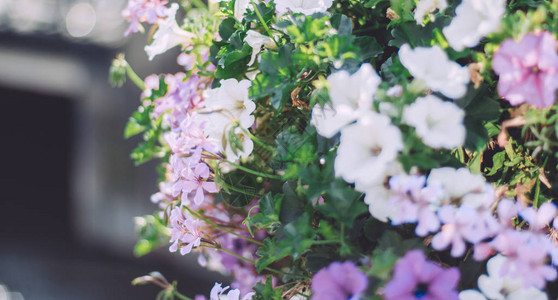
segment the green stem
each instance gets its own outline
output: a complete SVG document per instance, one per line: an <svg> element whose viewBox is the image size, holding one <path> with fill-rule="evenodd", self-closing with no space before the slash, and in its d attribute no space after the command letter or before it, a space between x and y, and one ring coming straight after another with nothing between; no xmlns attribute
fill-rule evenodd
<svg viewBox="0 0 558 300"><path fill-rule="evenodd" d="M282 180L283 178L282 176L269 174L256 171L245 167L234 163L229 161L226 161L226 163L241 170L254 175L268 178Z"/></svg>
<svg viewBox="0 0 558 300"><path fill-rule="evenodd" d="M175 296L180 299L185 300L193 300L193 299L186 296L182 294L176 290L173 290L173 292L174 296Z"/></svg>
<svg viewBox="0 0 558 300"><path fill-rule="evenodd" d="M126 72L131 81L139 87L142 91L146 89L145 83L144 82L135 72L129 64L129 63L126 62Z"/></svg>
<svg viewBox="0 0 558 300"><path fill-rule="evenodd" d="M231 251L226 249L219 246L217 246L216 249L222 251L231 255L248 263L255 265L257 263L254 261L246 258ZM298 276L304 278L306 278L306 276L292 274L288 273L275 269L269 267L265 267L264 269L277 274L285 276Z"/></svg>
<svg viewBox="0 0 558 300"><path fill-rule="evenodd" d="M199 0L190 0L188 1L196 7L196 8L204 10L208 10L208 8L203 1Z"/></svg>
<svg viewBox="0 0 558 300"><path fill-rule="evenodd" d="M263 243L259 241L250 238L237 233L219 225L218 225L204 216L196 212L185 206L183 207L191 214L205 222L218 229L227 233L232 234L249 242L256 244L263 247Z"/></svg>
<svg viewBox="0 0 558 300"><path fill-rule="evenodd" d="M311 243L315 245L330 244L337 244L341 242L337 240L320 240L318 241L314 241Z"/></svg>
<svg viewBox="0 0 558 300"><path fill-rule="evenodd" d="M260 12L255 2L252 0L251 3L253 7L255 12L263 26L270 38L271 37L273 40L273 35L272 35L270 30L263 18L263 17Z"/></svg>
<svg viewBox="0 0 558 300"><path fill-rule="evenodd" d="M276 149L264 143L256 137L246 129L241 126L239 126L244 133L250 137L254 142L267 150L273 152L271 153L276 153Z"/></svg>
<svg viewBox="0 0 558 300"><path fill-rule="evenodd" d="M248 192L242 189L237 188L227 183L223 180L219 180L218 183L216 180L216 184L217 183L225 188L248 196L261 198L264 195Z"/></svg>

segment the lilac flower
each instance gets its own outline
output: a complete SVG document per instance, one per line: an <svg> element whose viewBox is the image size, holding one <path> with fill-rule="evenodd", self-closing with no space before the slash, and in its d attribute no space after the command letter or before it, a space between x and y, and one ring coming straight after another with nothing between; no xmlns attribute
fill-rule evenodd
<svg viewBox="0 0 558 300"><path fill-rule="evenodd" d="M395 264L394 275L391 281L386 284L384 296L386 300L410 300L414 299L437 300L458 300L458 294L455 289L460 277L459 272L457 268L444 269L430 261L427 261L423 253L419 250L414 250L409 252Z"/></svg>
<svg viewBox="0 0 558 300"><path fill-rule="evenodd" d="M337 300L356 299L367 289L368 281L366 274L357 269L356 265L351 262L346 262L342 263L338 262L334 262L327 267L317 272L312 279L311 287L313 294L312 299L321 300Z"/></svg>
<svg viewBox="0 0 558 300"><path fill-rule="evenodd" d="M183 202L187 200L193 200L194 204L199 207L205 199L204 192L215 193L219 190L214 181L209 181L210 171L208 165L200 161L199 163L191 165L187 168L184 168L181 173L181 179L175 184L176 188L182 191L182 197L186 197L188 199L182 199ZM193 199L189 199L188 194L195 191L195 195Z"/></svg>
<svg viewBox="0 0 558 300"><path fill-rule="evenodd" d="M420 236L424 236L431 232L437 231L440 227L440 223L435 213L435 211L439 205L438 204L442 197L442 189L440 185L435 183L425 187L426 180L425 176L407 176L394 176L390 178L389 184L393 195L388 201L388 205L394 207L396 211L391 217L392 224L397 225L404 223L413 223L417 221L416 234Z"/></svg>
<svg viewBox="0 0 558 300"><path fill-rule="evenodd" d="M189 215L184 214L181 207L175 207L171 212L169 220L171 227L171 237L170 241L172 244L169 249L170 252L176 252L180 247L180 253L183 255L190 253L194 247L200 246L201 242L202 234L198 227L201 221L193 218ZM187 244L184 247L183 244Z"/></svg>
<svg viewBox="0 0 558 300"><path fill-rule="evenodd" d="M556 41L553 35L545 31L535 34L526 34L519 42L512 39L505 40L494 54L492 65L495 73L499 75L498 89L499 95L508 101L513 105L518 105L526 102L540 108L548 107L554 104L556 100L555 92L558 87L558 56L556 52Z"/></svg>
<svg viewBox="0 0 558 300"><path fill-rule="evenodd" d="M125 36L139 31L143 31L143 28L140 23L142 22L146 22L150 24L154 24L157 23L158 19L167 17L166 13L166 9L165 5L169 2L164 0L129 0L127 6L122 13L123 16L130 24L129 28L125 31Z"/></svg>
<svg viewBox="0 0 558 300"><path fill-rule="evenodd" d="M454 206L446 205L441 208L438 212L438 216L443 224L441 231L432 238L432 247L437 250L442 250L451 245L451 255L454 257L460 257L465 253L466 247L465 240L474 243L480 242L490 234L481 226L479 226L478 220L481 218L476 210L469 207L464 206L458 209Z"/></svg>
<svg viewBox="0 0 558 300"><path fill-rule="evenodd" d="M555 205L551 202L544 202L537 211L534 207L525 208L519 212L519 215L529 223L531 229L536 231L537 230L541 230L547 226L556 216L557 209Z"/></svg>
<svg viewBox="0 0 558 300"><path fill-rule="evenodd" d="M198 115L194 113L191 114L187 114L180 124L178 128L165 134L164 138L173 153L184 154L191 154L199 148L211 153L216 153L218 150L217 141L207 138L204 132L204 129L208 122L204 120L198 120Z"/></svg>
<svg viewBox="0 0 558 300"><path fill-rule="evenodd" d="M229 290L229 285L223 288L220 283L216 283L212 289L210 293L210 300L248 300L252 299L252 298L255 293L249 293L244 296L245 297L240 298L240 291L236 289ZM228 293L226 295L225 293L228 289Z"/></svg>

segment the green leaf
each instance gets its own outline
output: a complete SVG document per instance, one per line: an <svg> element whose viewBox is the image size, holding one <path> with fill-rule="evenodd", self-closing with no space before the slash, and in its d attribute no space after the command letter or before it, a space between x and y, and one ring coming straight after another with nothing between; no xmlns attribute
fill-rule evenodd
<svg viewBox="0 0 558 300"><path fill-rule="evenodd" d="M324 204L317 206L317 209L327 217L333 218L350 228L353 226L356 218L361 215L368 212L367 206L363 203L362 198L363 195L347 185L343 180L336 180L331 183L327 192L324 196Z"/></svg>
<svg viewBox="0 0 558 300"><path fill-rule="evenodd" d="M506 159L506 155L505 151L502 151L495 154L492 159L493 164L491 170L490 168L490 172L485 176L492 176L494 175L503 167L505 159Z"/></svg>
<svg viewBox="0 0 558 300"><path fill-rule="evenodd" d="M253 288L256 293L253 297L254 300L282 300L283 287L279 287L277 288L273 287L273 280L271 276L267 276L265 285L259 281Z"/></svg>
<svg viewBox="0 0 558 300"><path fill-rule="evenodd" d="M255 266L258 273L260 273L268 266L274 262L278 261L283 258L290 254L292 250L292 246L282 246L277 245L274 239L267 237L263 242L263 246L260 246L256 252L256 254L261 257L256 261Z"/></svg>
<svg viewBox="0 0 558 300"><path fill-rule="evenodd" d="M220 25L219 26L219 36L223 39L221 40L227 41L236 30L235 27L236 22L234 18L229 18L222 20Z"/></svg>

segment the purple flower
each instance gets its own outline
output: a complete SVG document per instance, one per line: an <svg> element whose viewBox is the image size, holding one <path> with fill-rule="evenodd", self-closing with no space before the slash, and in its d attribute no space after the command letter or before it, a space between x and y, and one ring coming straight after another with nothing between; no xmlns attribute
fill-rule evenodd
<svg viewBox="0 0 558 300"><path fill-rule="evenodd" d="M526 102L540 108L548 107L554 104L556 100L555 92L558 87L558 56L556 52L556 41L553 35L545 31L535 34L526 34L519 42L512 39L505 40L494 54L492 63L495 73L499 75L498 91L500 96L504 98L513 105L518 105Z"/></svg>
<svg viewBox="0 0 558 300"><path fill-rule="evenodd" d="M385 286L385 300L410 300L414 299L431 300L447 300L458 299L458 294L455 288L459 280L460 276L459 272L457 268L444 269L432 262L426 260L425 255L419 250L414 250L409 252L395 264L393 279Z"/></svg>
<svg viewBox="0 0 558 300"><path fill-rule="evenodd" d="M183 255L190 253L194 247L200 246L203 233L198 228L200 225L201 220L194 219L189 215L184 214L181 207L175 207L171 212L170 218L171 232L171 237L170 241L172 244L169 249L170 252L176 252L180 247L180 253Z"/></svg>
<svg viewBox="0 0 558 300"><path fill-rule="evenodd" d="M366 274L357 269L356 265L351 262L346 262L342 263L334 262L326 268L322 269L316 273L312 279L311 287L313 294L312 299L323 300L335 300L358 299L359 295L363 293L367 289L368 281Z"/></svg>
<svg viewBox="0 0 558 300"><path fill-rule="evenodd" d="M165 5L169 2L162 0L129 0L126 8L122 12L123 17L131 24L125 33L125 36L139 31L143 31L143 26L139 23L146 22L150 24L155 24L161 18L166 18L166 9Z"/></svg>

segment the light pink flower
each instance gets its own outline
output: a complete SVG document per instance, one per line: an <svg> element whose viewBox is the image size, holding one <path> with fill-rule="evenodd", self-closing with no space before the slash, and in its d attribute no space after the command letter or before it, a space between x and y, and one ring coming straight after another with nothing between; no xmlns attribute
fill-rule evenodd
<svg viewBox="0 0 558 300"><path fill-rule="evenodd" d="M548 107L554 104L556 100L555 92L558 87L558 56L556 52L556 40L551 33L545 31L535 34L531 33L527 34L519 41L508 39L503 42L495 53L492 63L495 73L499 75L498 89L499 95L508 101L513 105L518 105L524 103L529 103L539 108Z"/></svg>
<svg viewBox="0 0 558 300"><path fill-rule="evenodd" d="M194 204L199 207L205 199L205 192L210 193L215 193L219 190L216 185L214 181L209 181L210 171L208 165L202 162L197 163L199 164L192 165L188 168L183 169L181 176L182 177L175 185L182 190L182 197L188 198L189 194L195 191L195 195L193 199L182 199L183 203L187 200L193 200Z"/></svg>
<svg viewBox="0 0 558 300"><path fill-rule="evenodd" d="M125 36L139 31L143 31L143 26L139 23L146 22L150 24L154 24L157 23L158 19L166 17L166 9L165 5L169 2L164 0L129 0L126 8L122 12L123 17L131 24L125 33Z"/></svg>
<svg viewBox="0 0 558 300"><path fill-rule="evenodd" d="M198 227L200 226L201 221L193 218L189 215L184 214L181 207L175 207L171 212L170 219L169 217L171 228L171 237L170 241L172 244L169 249L170 252L176 252L180 247L180 253L183 255L190 253L194 247L200 246L201 242L202 234Z"/></svg>
<svg viewBox="0 0 558 300"><path fill-rule="evenodd" d="M538 210L532 207L525 208L519 212L520 216L529 223L531 230L538 231L536 230L541 230L547 226L556 216L557 209L555 205L551 202L545 202L540 206Z"/></svg>

